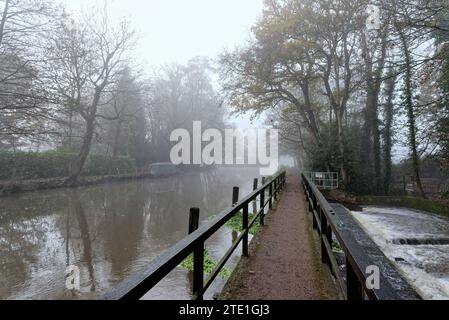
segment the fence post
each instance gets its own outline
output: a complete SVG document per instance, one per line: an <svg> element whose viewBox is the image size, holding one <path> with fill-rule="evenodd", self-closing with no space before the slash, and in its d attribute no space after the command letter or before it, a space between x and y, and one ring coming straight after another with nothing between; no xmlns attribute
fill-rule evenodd
<svg viewBox="0 0 449 320"><path fill-rule="evenodd" d="M317 210L317 203L315 194L311 190L312 197L311 201L312 207L311 205L312 209L313 225L313 229L318 229L318 222L315 216L319 214Z"/></svg>
<svg viewBox="0 0 449 320"><path fill-rule="evenodd" d="M278 198L280 194L281 184L280 175L279 177L278 175L276 184L277 186L277 192Z"/></svg>
<svg viewBox="0 0 449 320"><path fill-rule="evenodd" d="M265 202L265 190L262 190L261 194L260 195L260 206L261 210L260 217L260 225L264 226L264 220L265 210L264 206Z"/></svg>
<svg viewBox="0 0 449 320"><path fill-rule="evenodd" d="M234 207L237 202L238 202L239 198L239 187L233 187L232 198L232 206ZM233 230L232 231L232 243L233 243L237 240L238 236L238 235L237 231Z"/></svg>
<svg viewBox="0 0 449 320"><path fill-rule="evenodd" d="M253 213L254 215L257 214L257 197L256 197L253 202ZM257 190L258 186L258 180L256 177L253 181L253 191Z"/></svg>
<svg viewBox="0 0 449 320"><path fill-rule="evenodd" d="M346 283L347 297L348 300L363 300L364 296L363 293L363 289L351 264L348 258L346 258L346 269L347 279Z"/></svg>
<svg viewBox="0 0 449 320"><path fill-rule="evenodd" d="M305 181L304 175L301 175L301 179L303 183L304 189L304 195L306 196L306 200L309 201L308 194L308 185L306 179Z"/></svg>
<svg viewBox="0 0 449 320"><path fill-rule="evenodd" d="M327 222L327 218L323 210L320 205L319 214L320 212L321 232L321 259L323 263L328 265L329 266L331 265L330 260L329 254L326 248L324 240L326 238L332 247L331 236L329 238L329 230Z"/></svg>
<svg viewBox="0 0 449 320"><path fill-rule="evenodd" d="M193 252L193 293L197 300L203 300L203 292L204 270L204 244L205 243L201 242L196 244ZM200 211L199 208L191 208L189 215L189 234L190 234L197 230L199 226L199 215Z"/></svg>
<svg viewBox="0 0 449 320"><path fill-rule="evenodd" d="M277 180L277 176L274 180L274 199L276 202L277 198L277 191L278 193L277 187L278 185Z"/></svg>
<svg viewBox="0 0 449 320"><path fill-rule="evenodd" d="M273 181L274 180L270 181L269 188L269 210L272 210L273 198L272 200L273 194Z"/></svg>
<svg viewBox="0 0 449 320"><path fill-rule="evenodd" d="M246 257L248 257L248 239L249 229L248 227L249 223L248 204L245 204L243 208L243 223L242 221L243 231L241 231L245 234L243 234L242 247L242 255Z"/></svg>
<svg viewBox="0 0 449 320"><path fill-rule="evenodd" d="M265 201L266 189L263 189L260 196L260 207L262 211L261 210L260 220L260 224L263 225L264 225L265 207ZM262 187L265 186L266 182L266 177L262 177Z"/></svg>

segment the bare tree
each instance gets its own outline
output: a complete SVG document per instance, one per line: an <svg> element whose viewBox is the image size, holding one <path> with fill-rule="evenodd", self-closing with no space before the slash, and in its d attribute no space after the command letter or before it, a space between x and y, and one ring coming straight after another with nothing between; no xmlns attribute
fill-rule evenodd
<svg viewBox="0 0 449 320"><path fill-rule="evenodd" d="M46 120L51 116L46 104L46 98L39 81L39 74L36 67L36 62L45 59L39 55L42 35L53 28L54 24L62 14L61 8L44 0L0 0L0 108L0 140L13 142L22 139L36 139L52 131L46 124Z"/></svg>
<svg viewBox="0 0 449 320"><path fill-rule="evenodd" d="M83 169L88 156L90 152L98 118L105 118L101 111L108 103L112 96L112 91L126 65L127 55L134 45L134 34L125 20L117 25L113 26L109 19L106 7L102 10L98 10L92 15L84 15L82 21L76 21L72 19L64 19L56 31L48 37L48 54L52 60L52 64L45 64L47 81L51 84L50 89L56 101L75 113L83 120L85 128L83 135L76 168L66 183L76 183Z"/></svg>

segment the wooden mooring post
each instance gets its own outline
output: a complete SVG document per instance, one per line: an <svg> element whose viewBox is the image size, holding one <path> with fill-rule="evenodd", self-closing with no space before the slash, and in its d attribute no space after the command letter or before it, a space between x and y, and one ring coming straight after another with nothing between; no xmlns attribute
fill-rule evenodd
<svg viewBox="0 0 449 320"><path fill-rule="evenodd" d="M199 242L195 247L193 251L193 293L196 297L196 299L201 300L203 299L204 265L204 242ZM199 225L199 220L200 208L191 208L189 214L189 234L193 233L198 229Z"/></svg>
<svg viewBox="0 0 449 320"><path fill-rule="evenodd" d="M239 196L239 187L233 187L232 200L232 206L233 206L238 202Z"/></svg>

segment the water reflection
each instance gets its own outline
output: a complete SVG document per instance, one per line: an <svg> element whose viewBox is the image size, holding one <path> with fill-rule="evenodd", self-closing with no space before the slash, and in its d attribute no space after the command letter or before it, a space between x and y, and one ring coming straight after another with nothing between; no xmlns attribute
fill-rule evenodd
<svg viewBox="0 0 449 320"><path fill-rule="evenodd" d="M126 276L142 267L161 252L187 235L188 209L194 206L200 208L202 223L230 205L232 186L240 186L242 195L250 192L253 178L258 176L258 171L249 169L223 169L199 173L189 173L173 178L115 183L86 188L50 191L21 195L0 199L0 299L50 299L97 298ZM176 270L166 281L167 285L161 284L153 298L188 297L188 286L187 272ZM215 255L225 251L231 242L231 231L224 228L208 242L209 251ZM81 283L81 292L65 290L65 270L70 264L80 267ZM171 294L175 291L184 291L181 296Z"/></svg>

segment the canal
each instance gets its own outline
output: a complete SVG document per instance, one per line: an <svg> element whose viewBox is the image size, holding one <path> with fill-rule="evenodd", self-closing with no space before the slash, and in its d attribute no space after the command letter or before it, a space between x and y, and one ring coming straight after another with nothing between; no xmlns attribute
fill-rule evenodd
<svg viewBox="0 0 449 320"><path fill-rule="evenodd" d="M169 178L136 180L75 189L63 189L23 194L0 199L0 299L92 299L99 298L124 278L136 271L187 235L189 207L199 207L201 223L205 223L222 210L230 206L233 186L239 186L241 197L251 192L254 178L259 176L258 170L250 168L221 168L203 172L190 172ZM190 299L191 282L188 270L178 267L157 286L146 295L143 299ZM205 244L211 257L218 260L231 245L234 234L231 229L224 227ZM65 285L66 267L76 265L80 270L80 291L67 290ZM211 299L213 294L220 291L225 279L218 278L205 297ZM238 262L238 255L228 261L228 267L232 268Z"/></svg>

